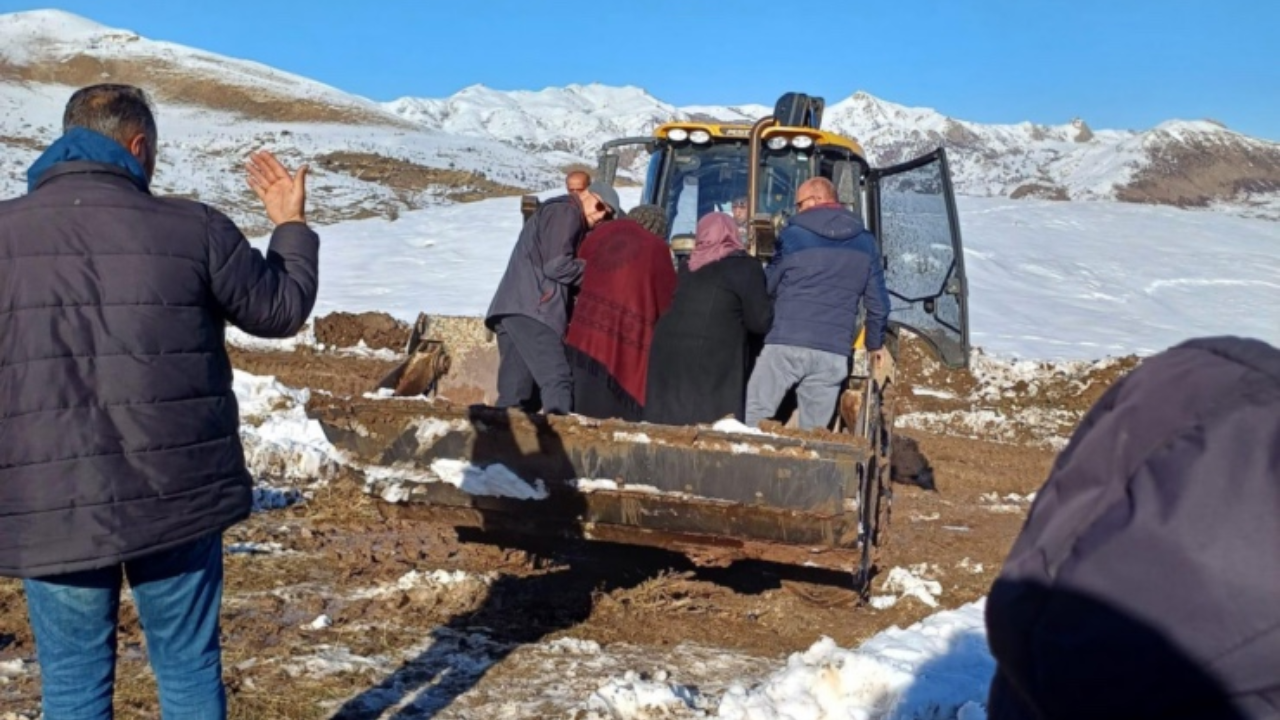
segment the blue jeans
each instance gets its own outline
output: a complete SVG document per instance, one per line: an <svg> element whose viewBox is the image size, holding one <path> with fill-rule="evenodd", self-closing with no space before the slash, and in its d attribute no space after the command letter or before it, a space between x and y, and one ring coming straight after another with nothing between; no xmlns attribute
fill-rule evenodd
<svg viewBox="0 0 1280 720"><path fill-rule="evenodd" d="M850 356L808 348L766 343L757 361L747 386L745 423L753 427L776 414L789 389L796 387L800 429L824 428L831 422L838 403L842 385L850 372Z"/></svg>
<svg viewBox="0 0 1280 720"><path fill-rule="evenodd" d="M122 577L128 578L144 633L149 660L158 682L161 713L165 720L223 720L226 716L226 699L222 679L219 620L223 578L221 533L214 533L187 545L102 569L24 580L24 585L41 674L44 720L111 720L118 619Z"/></svg>

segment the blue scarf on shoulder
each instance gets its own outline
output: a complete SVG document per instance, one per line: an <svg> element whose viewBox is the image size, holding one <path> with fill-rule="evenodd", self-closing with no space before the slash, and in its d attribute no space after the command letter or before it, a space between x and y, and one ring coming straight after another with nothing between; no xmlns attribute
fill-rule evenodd
<svg viewBox="0 0 1280 720"><path fill-rule="evenodd" d="M149 191L149 180L141 163L123 146L111 138L91 130L76 127L70 130L46 149L27 171L28 191L34 191L40 178L55 165L65 162L77 161L94 162L118 166L126 170L139 187Z"/></svg>

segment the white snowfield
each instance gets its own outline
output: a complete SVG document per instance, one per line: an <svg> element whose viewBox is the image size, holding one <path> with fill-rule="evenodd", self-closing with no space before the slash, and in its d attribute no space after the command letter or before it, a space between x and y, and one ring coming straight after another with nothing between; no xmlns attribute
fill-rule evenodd
<svg viewBox="0 0 1280 720"><path fill-rule="evenodd" d="M995 665L988 651L983 617L984 601L978 601L955 610L939 612L904 630L894 627L878 634L854 651L842 649L826 637L803 653L792 654L782 668L751 689L734 687L723 697L715 717L727 720L817 720L840 718L863 720L986 720L986 696Z"/></svg>
<svg viewBox="0 0 1280 720"><path fill-rule="evenodd" d="M339 207L350 213L364 211L375 215L383 207L405 208L407 199L424 206L449 202L436 191L416 192L409 197L387 186L345 173L325 170L315 159L330 153L373 154L401 159L424 166L480 172L495 182L518 186L551 184L562 177L551 164L503 144L432 131L376 126L256 121L209 109L159 103L160 155L153 186L157 194L189 196L227 211L242 226L265 224L264 219L233 210L234 206L252 207L241 164L251 150L270 149L290 168L310 163L309 194L312 208ZM73 89L59 85L32 83L0 86L0 136L33 137L33 145L10 146L0 142L0 199L27 193L26 172L41 150L60 136L60 116Z"/></svg>
<svg viewBox="0 0 1280 720"><path fill-rule="evenodd" d="M313 178L309 186L313 207L327 205L375 212L378 207L408 207L407 201L425 205L442 200L425 191L409 197L385 185L321 167L314 158L330 153L368 153L397 158L428 167L479 172L495 182L522 187L544 187L560 181L563 158L544 158L501 142L415 125L368 99L255 62L231 58L168 42L155 41L56 9L0 15L0 63L22 66L63 63L74 57L88 57L100 62L127 61L152 64L186 74L194 83L203 78L244 92L248 96L274 102L306 101L333 111L331 122L285 122L247 117L243 114L165 100L157 102L160 147L154 187L160 193L193 197L223 208L251 199L240 166L250 150L273 149L290 168L309 161ZM74 88L59 84L5 81L0 90L0 199L26 193L26 170L44 147L60 136L63 109ZM355 112L363 122L339 122ZM238 223L245 217L232 213Z"/></svg>
<svg viewBox="0 0 1280 720"><path fill-rule="evenodd" d="M1228 334L1252 336L1280 345L1280 223L1225 214L1105 202L1061 202L963 197L958 199L970 297L971 338L974 346L996 357L1059 360L1155 353L1193 336ZM501 198L405 213L396 222L372 219L322 227L321 287L316 314L336 311L385 311L410 322L420 313L483 316L507 262L521 224L518 198ZM639 190L625 187L619 194L625 209L638 204Z"/></svg>

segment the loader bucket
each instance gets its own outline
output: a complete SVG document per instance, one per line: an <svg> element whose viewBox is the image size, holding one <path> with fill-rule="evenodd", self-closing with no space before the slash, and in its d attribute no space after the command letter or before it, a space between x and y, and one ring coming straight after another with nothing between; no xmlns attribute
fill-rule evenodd
<svg viewBox="0 0 1280 720"><path fill-rule="evenodd" d="M433 521L476 531L492 540L573 538L619 544L648 546L681 552L700 565L725 565L741 559L843 571L865 595L877 548L884 540L890 506L888 417L881 383L856 384L856 399L848 397L850 434L785 430L759 434L742 428L678 427L577 417L549 417L496 409L497 345L479 317L421 316L415 324L406 345L407 359L381 382L380 394L408 397L313 398L307 411L319 421L328 439L364 468L366 492L381 499L379 510L386 516ZM418 372L425 367L444 368L443 374Z"/></svg>
<svg viewBox="0 0 1280 720"><path fill-rule="evenodd" d="M701 564L722 565L741 558L854 572L865 571L861 526L862 498L883 474L853 436L827 435L820 437L745 434L700 427L672 427L568 417L547 417L493 408L398 398L345 400L314 399L309 411L320 422L329 440L366 467L365 491L382 499L384 515L428 519L500 534L529 534L661 547L682 552ZM484 481L496 477L506 482L505 490L496 491Z"/></svg>
<svg viewBox="0 0 1280 720"><path fill-rule="evenodd" d="M439 342L450 359L448 370L437 379L435 394L455 404L493 404L496 400L496 382L499 359L496 342L481 318L459 316L421 315L409 339L409 346L417 345L423 340ZM413 347L406 347L406 352L412 357Z"/></svg>

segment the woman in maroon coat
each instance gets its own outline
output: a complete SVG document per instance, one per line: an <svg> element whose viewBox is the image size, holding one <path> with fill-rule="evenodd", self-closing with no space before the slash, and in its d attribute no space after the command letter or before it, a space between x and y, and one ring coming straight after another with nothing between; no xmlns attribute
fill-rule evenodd
<svg viewBox="0 0 1280 720"><path fill-rule="evenodd" d="M585 262L582 283L565 340L574 374L574 412L591 417L639 421L646 392L649 349L657 320L671 304L677 281L670 250L659 234L666 234L659 226L657 235L636 220L665 219L660 208L643 206L633 209L632 216L600 224L586 236L577 256Z"/></svg>

